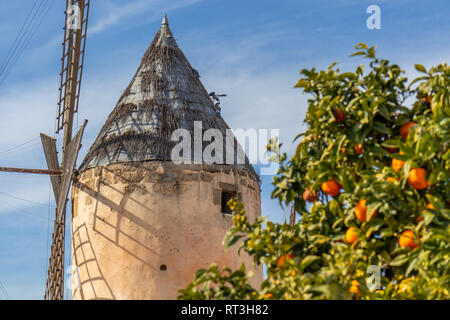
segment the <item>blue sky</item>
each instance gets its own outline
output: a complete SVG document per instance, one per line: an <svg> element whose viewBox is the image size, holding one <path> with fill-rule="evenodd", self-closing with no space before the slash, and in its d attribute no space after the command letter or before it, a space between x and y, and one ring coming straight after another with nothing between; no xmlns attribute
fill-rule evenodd
<svg viewBox="0 0 450 320"><path fill-rule="evenodd" d="M450 53L450 2L443 0L424 1L414 0L367 1L361 0L281 0L277 1L191 0L92 0L89 31L79 118L79 124L86 117L89 121L80 157L82 158L134 74L142 56L158 29L164 12L168 13L170 26L179 45L191 63L198 71L207 90L228 93L222 104L223 116L231 128L280 128L280 140L285 143L285 151L292 152L292 138L303 129L302 122L306 108L306 97L298 90L292 88L299 76L298 71L303 68L324 68L337 60L344 71L364 62L359 58L349 58L355 44L361 42L377 46L377 54L401 65L410 77L415 77L414 63L420 63L428 67L449 59ZM40 132L54 134L58 79L60 63L64 2L55 0L40 28L0 88L0 166L45 168L45 161L38 137ZM47 177L0 173L0 280L12 299L41 299L45 286L49 239L51 235L48 220L53 217L54 202ZM0 65L6 56L20 28L33 4L32 0L4 1L0 1ZM262 177L262 202L263 214L276 221L283 221L288 214L280 209L276 201L270 200L271 177ZM366 8L373 3L381 7L381 30L369 30L366 26ZM27 142L21 149L8 150Z"/></svg>

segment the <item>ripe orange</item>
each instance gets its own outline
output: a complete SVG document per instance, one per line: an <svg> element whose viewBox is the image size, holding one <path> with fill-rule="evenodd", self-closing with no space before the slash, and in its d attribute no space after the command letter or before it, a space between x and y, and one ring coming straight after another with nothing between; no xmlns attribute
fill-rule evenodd
<svg viewBox="0 0 450 320"><path fill-rule="evenodd" d="M414 232L411 230L405 230L401 235L399 238L399 246L403 248L404 247L408 247L412 249L413 249L419 246L414 240L415 239Z"/></svg>
<svg viewBox="0 0 450 320"><path fill-rule="evenodd" d="M279 257L279 258L277 262L277 264L279 267L283 266L285 261L285 257L283 256Z"/></svg>
<svg viewBox="0 0 450 320"><path fill-rule="evenodd" d="M350 286L349 292L355 294L356 299L359 299L359 292L358 288L359 284L358 281L354 280L351 283L351 288Z"/></svg>
<svg viewBox="0 0 450 320"><path fill-rule="evenodd" d="M424 103L431 104L431 96L429 95L425 96L427 97L422 98L422 100Z"/></svg>
<svg viewBox="0 0 450 320"><path fill-rule="evenodd" d="M286 255L279 257L278 261L277 262L278 267L282 268L283 267L286 260L293 259L293 255L291 254L286 254Z"/></svg>
<svg viewBox="0 0 450 320"><path fill-rule="evenodd" d="M399 180L399 178L387 177L387 181L393 183Z"/></svg>
<svg viewBox="0 0 450 320"><path fill-rule="evenodd" d="M273 294L269 293L264 296L266 300L267 299L273 298Z"/></svg>
<svg viewBox="0 0 450 320"><path fill-rule="evenodd" d="M366 200L364 199L358 202L355 208L355 215L357 218L358 219L363 222L366 222L366 212L367 214ZM376 210L372 216L373 219L376 216L377 212Z"/></svg>
<svg viewBox="0 0 450 320"><path fill-rule="evenodd" d="M395 172L397 172L402 168L405 163L405 161L400 160L396 159L392 159L392 166Z"/></svg>
<svg viewBox="0 0 450 320"><path fill-rule="evenodd" d="M359 144L355 144L354 147L355 152L359 155L361 155L362 154L364 150L364 146Z"/></svg>
<svg viewBox="0 0 450 320"><path fill-rule="evenodd" d="M344 147L341 148L341 153L345 153L346 152L346 148Z"/></svg>
<svg viewBox="0 0 450 320"><path fill-rule="evenodd" d="M402 168L406 161L404 161L397 159L393 158L392 161L392 166L394 171L397 172ZM405 153L401 152L398 154L402 155Z"/></svg>
<svg viewBox="0 0 450 320"><path fill-rule="evenodd" d="M333 108L332 111L333 116L335 117L335 121L339 123L343 121L344 117L343 111L338 108Z"/></svg>
<svg viewBox="0 0 450 320"><path fill-rule="evenodd" d="M421 168L413 168L415 169L411 169L408 175L408 183L414 188L419 190L423 190L429 186L429 182L427 181L426 180L426 175L427 171L425 169Z"/></svg>
<svg viewBox="0 0 450 320"><path fill-rule="evenodd" d="M358 240L358 236L357 229L350 227L346 232L345 236L345 240L350 244L352 244L356 241Z"/></svg>
<svg viewBox="0 0 450 320"><path fill-rule="evenodd" d="M340 190L342 186L335 180L333 179L331 179L327 181L323 183L322 182L321 189L324 193L333 196L331 197L335 197L340 194Z"/></svg>
<svg viewBox="0 0 450 320"><path fill-rule="evenodd" d="M310 188L309 188L305 190L303 194L303 200L307 202L313 202L318 200L318 198L317 194L313 193Z"/></svg>
<svg viewBox="0 0 450 320"><path fill-rule="evenodd" d="M402 125L400 129L400 134L405 140L409 134L410 128L415 125L415 122L411 121Z"/></svg>

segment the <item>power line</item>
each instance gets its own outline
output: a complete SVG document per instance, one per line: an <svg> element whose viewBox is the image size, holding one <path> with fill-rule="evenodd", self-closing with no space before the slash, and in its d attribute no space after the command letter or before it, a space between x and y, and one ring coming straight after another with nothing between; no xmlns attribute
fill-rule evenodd
<svg viewBox="0 0 450 320"><path fill-rule="evenodd" d="M17 37L20 40L16 41L15 47L14 44L12 50L11 54L7 57L6 63L5 61L5 66L0 74L0 82L1 80L1 76L4 75L6 76L7 71L11 65L11 61L15 61L15 57L17 57L16 53L18 52L17 50L20 46L21 48L23 44L22 42L24 38L28 36L30 28L33 24L42 6L47 0L42 0L44 1L37 1L30 12L30 14L27 18L24 23L26 26L24 31L19 33ZM36 6L37 2L39 5L30 19L30 16ZM21 27L21 31L22 30L25 25Z"/></svg>
<svg viewBox="0 0 450 320"><path fill-rule="evenodd" d="M5 60L0 67L0 74L1 74L4 72L2 71L6 65L9 58L12 53L23 30L25 26L27 21L29 21L30 17L38 2L39 1L36 1L30 11L25 21L22 25L22 26L13 43L13 44L9 50Z"/></svg>
<svg viewBox="0 0 450 320"><path fill-rule="evenodd" d="M0 78L0 87L4 81L10 73L12 66L14 66L22 55L24 51L40 26L45 16L44 14L42 17L41 13L44 12L46 4L48 3L48 0L43 0L40 4L35 14L32 18L32 22L30 22L29 26L31 29L27 28L24 35L21 40L25 39L23 43L21 44L17 53L13 58L12 56L12 61L9 65L4 71L3 78ZM41 7L44 8L40 13L39 10ZM38 23L33 25L33 21ZM28 35L25 33L29 31ZM39 21L40 17L42 19Z"/></svg>
<svg viewBox="0 0 450 320"><path fill-rule="evenodd" d="M15 149L4 154L0 154L0 159L4 159L16 153L21 152L26 150L30 151L34 149L35 147L40 145L40 143L38 142L33 144L24 146L20 148Z"/></svg>
<svg viewBox="0 0 450 320"><path fill-rule="evenodd" d="M53 0L47 8L48 9L45 9L46 5L45 3L42 10L37 16L36 22L37 21L39 21L37 25L34 26L30 32L30 35L22 46L12 65L14 65L23 53L25 48L26 48L35 35L42 24L45 18L54 2L54 0ZM50 0L43 0L47 2L48 4Z"/></svg>
<svg viewBox="0 0 450 320"><path fill-rule="evenodd" d="M1 205L2 208L3 206L8 208L12 211L16 212L18 211L22 213L24 213L28 215L43 221L47 221L46 219L40 216L35 213L33 213L23 208L19 208L14 206L10 204L8 204L4 202L2 202Z"/></svg>
<svg viewBox="0 0 450 320"><path fill-rule="evenodd" d="M5 80L11 70L12 66L15 65L34 36L44 20L53 5L55 1L44 0L40 2L40 3L25 30L20 37L20 40L17 42L15 47L9 57L6 61L5 66L0 72L0 87ZM40 11L41 7L43 9Z"/></svg>
<svg viewBox="0 0 450 320"><path fill-rule="evenodd" d="M46 207L49 205L47 204L39 203L34 201L18 197L4 192L0 191L0 195L2 195L18 200L25 202L31 203L32 204L41 206Z"/></svg>
<svg viewBox="0 0 450 320"><path fill-rule="evenodd" d="M0 156L1 154L5 154L16 150L17 149L18 149L26 145L27 145L32 142L33 142L40 138L39 137L35 137L37 138L34 138L26 142L19 145L6 150L0 152Z"/></svg>
<svg viewBox="0 0 450 320"><path fill-rule="evenodd" d="M4 68L0 73L0 86L4 79L11 65L11 61L15 61L17 56L16 53L18 52L17 49L22 46L22 42L24 38L27 34L35 19L40 9L46 0L40 2L37 0L29 14L29 15L25 21L17 37L19 40L14 42L17 44L13 46L10 54L7 58L4 64ZM39 3L39 5L30 19L30 17L37 3ZM25 29L22 33L22 31L25 25L26 25Z"/></svg>

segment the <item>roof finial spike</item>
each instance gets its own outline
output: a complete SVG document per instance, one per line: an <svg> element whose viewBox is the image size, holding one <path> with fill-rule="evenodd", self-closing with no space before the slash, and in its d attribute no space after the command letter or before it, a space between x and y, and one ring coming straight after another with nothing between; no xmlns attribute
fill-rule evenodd
<svg viewBox="0 0 450 320"><path fill-rule="evenodd" d="M165 25L169 26L168 25L167 12L166 14L165 12L164 17L162 23L163 27Z"/></svg>

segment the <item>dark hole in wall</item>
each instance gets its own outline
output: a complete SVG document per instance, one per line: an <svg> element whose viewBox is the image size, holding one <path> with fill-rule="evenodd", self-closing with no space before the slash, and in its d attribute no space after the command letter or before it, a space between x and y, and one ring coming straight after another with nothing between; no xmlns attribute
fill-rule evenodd
<svg viewBox="0 0 450 320"><path fill-rule="evenodd" d="M163 263L160 267L161 272L162 271L166 271L167 270L167 266L164 264Z"/></svg>
<svg viewBox="0 0 450 320"><path fill-rule="evenodd" d="M226 191L222 191L221 202L221 212L224 214L232 214L232 211L227 204L229 200L234 199L232 198L237 198L237 193L235 192Z"/></svg>

